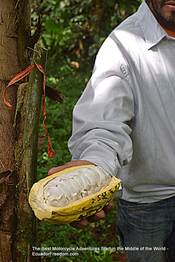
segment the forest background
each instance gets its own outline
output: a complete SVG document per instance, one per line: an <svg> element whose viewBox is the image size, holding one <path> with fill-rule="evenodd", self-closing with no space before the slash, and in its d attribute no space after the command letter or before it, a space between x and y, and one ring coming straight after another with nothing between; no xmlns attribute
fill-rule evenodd
<svg viewBox="0 0 175 262"><path fill-rule="evenodd" d="M58 166L70 161L71 157L67 147L67 142L71 134L72 122L72 111L75 104L84 89L93 69L94 60L100 46L108 35L119 23L136 10L141 1L139 0L107 0L62 0L36 0L32 2L32 27L34 31L40 16L42 27L42 31L39 43L45 50L46 58L45 67L47 78L47 86L55 89L58 93L51 92L50 96L52 99L47 98L47 124L56 154L54 158L48 158L47 149L47 143L43 137L43 129L41 124L39 136L38 169L38 180L46 176L48 171L51 167ZM83 261L93 262L100 261L110 262L111 261L124 261L124 256L122 259L122 252L115 252L111 247L115 247L119 244L115 234L116 208L114 207L105 220L94 223L92 223L84 229L76 229L68 225L52 225L48 223L37 221L37 239L36 246L41 247L100 247L100 251L92 251L80 252L79 256L63 257L58 261L69 262L74 261L78 262ZM57 258L52 258L42 257L42 261L56 261ZM101 247L108 247L106 249Z"/></svg>

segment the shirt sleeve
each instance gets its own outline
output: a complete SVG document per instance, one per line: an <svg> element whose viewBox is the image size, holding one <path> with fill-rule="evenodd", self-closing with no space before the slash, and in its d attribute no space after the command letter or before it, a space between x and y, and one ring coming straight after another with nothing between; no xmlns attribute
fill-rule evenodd
<svg viewBox="0 0 175 262"><path fill-rule="evenodd" d="M109 36L104 42L97 55L92 76L87 85L82 95L76 105L73 112L73 131L68 143L69 149L72 155L73 160L77 159L88 160L103 168L112 175L116 175L119 168L128 163L132 157L132 142L130 135L132 130L129 124L134 116L134 101L129 73L129 67L124 55L115 40Z"/></svg>

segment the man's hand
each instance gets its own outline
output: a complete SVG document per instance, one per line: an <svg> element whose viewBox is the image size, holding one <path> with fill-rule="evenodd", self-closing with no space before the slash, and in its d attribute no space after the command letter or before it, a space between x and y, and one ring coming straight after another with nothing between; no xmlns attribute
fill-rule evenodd
<svg viewBox="0 0 175 262"><path fill-rule="evenodd" d="M72 225L73 227L82 229L86 227L89 223L95 222L102 219L105 219L107 214L112 208L112 204L111 203L107 205L102 209L102 210L96 213L96 214L86 218L84 218L79 221L78 221L71 223L71 227Z"/></svg>
<svg viewBox="0 0 175 262"><path fill-rule="evenodd" d="M78 228L82 228L86 227L89 223L97 221L106 217L106 215L112 207L112 204L108 204L108 205L104 207L101 211L97 212L95 215L85 218L84 218L79 221L71 223L71 226ZM73 160L61 166L51 168L48 172L48 175L51 175L55 173L63 170L70 167L85 165L95 165L95 164L89 161L83 160Z"/></svg>
<svg viewBox="0 0 175 262"><path fill-rule="evenodd" d="M95 164L89 161L83 160L74 160L72 161L71 161L63 165L51 168L48 172L48 175L51 175L55 173L63 170L70 167L85 165L95 165Z"/></svg>

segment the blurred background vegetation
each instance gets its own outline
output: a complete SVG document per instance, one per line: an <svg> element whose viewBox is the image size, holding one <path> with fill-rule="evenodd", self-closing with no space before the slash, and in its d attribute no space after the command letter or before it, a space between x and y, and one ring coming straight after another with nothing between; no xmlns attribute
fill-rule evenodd
<svg viewBox="0 0 175 262"><path fill-rule="evenodd" d="M72 159L67 147L67 141L71 134L71 128L72 110L76 102L84 89L92 71L95 57L99 48L104 40L113 29L124 19L136 10L141 1L139 0L107 0L62 0L32 0L32 30L35 31L39 20L41 20L42 30L40 40L40 45L46 49L46 61L45 68L47 76L47 85L52 88L56 89L59 95L55 94L50 95L52 99L47 98L47 124L56 154L54 158L48 158L47 149L47 142L43 137L44 132L41 125L39 139L38 176L38 180L46 176L48 171L51 167L61 165ZM116 208L114 207L105 220L90 224L87 228L83 230L74 228L68 225L64 226L60 225L53 225L43 222L37 221L37 246L52 247L117 247L119 244L115 234ZM77 261L93 262L98 261L126 261L121 253L108 248L107 250L95 251L79 252L80 256L67 256L60 258L54 258L42 257L42 261L64 261L66 262Z"/></svg>

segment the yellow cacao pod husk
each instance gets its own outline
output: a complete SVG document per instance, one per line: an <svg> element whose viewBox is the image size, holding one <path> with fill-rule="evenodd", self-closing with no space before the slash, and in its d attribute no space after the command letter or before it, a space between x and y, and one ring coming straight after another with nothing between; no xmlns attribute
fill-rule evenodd
<svg viewBox="0 0 175 262"><path fill-rule="evenodd" d="M67 168L61 171L42 179L34 184L31 189L29 196L29 203L34 212L36 217L41 220L46 220L55 223L62 224L69 223L80 220L81 218L90 216L101 210L106 205L110 202L114 194L119 188L121 184L119 179L115 177L110 175L105 171L101 168L94 165L85 165L83 166L79 166Z"/></svg>

